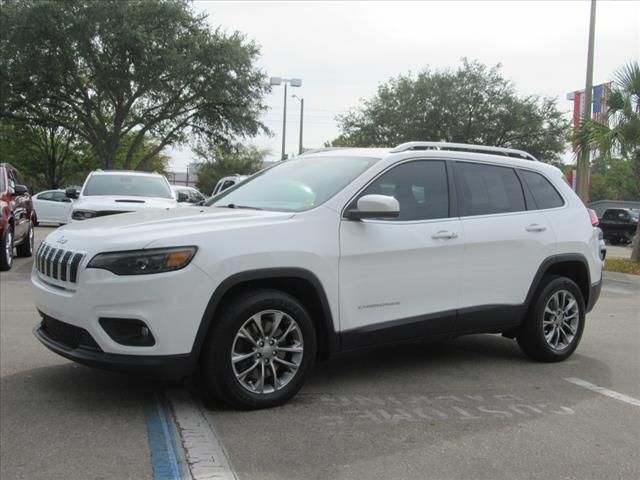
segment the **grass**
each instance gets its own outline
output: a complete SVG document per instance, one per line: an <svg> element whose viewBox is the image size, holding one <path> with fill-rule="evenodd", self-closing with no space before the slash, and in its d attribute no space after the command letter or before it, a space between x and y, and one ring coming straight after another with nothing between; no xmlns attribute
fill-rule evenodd
<svg viewBox="0 0 640 480"><path fill-rule="evenodd" d="M629 259L617 258L607 258L605 262L605 270L608 271L623 273L629 274L640 275L640 263L633 262Z"/></svg>

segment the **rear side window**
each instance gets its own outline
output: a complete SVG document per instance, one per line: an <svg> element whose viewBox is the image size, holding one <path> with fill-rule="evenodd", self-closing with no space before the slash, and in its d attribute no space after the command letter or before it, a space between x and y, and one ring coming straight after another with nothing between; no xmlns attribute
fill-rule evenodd
<svg viewBox="0 0 640 480"><path fill-rule="evenodd" d="M546 209L559 207L565 204L560 195L550 182L542 175L534 172L522 170L520 172L523 178L535 200L538 209Z"/></svg>
<svg viewBox="0 0 640 480"><path fill-rule="evenodd" d="M53 200L59 202L64 202L66 197L65 193L63 192L53 192L52 197Z"/></svg>
<svg viewBox="0 0 640 480"><path fill-rule="evenodd" d="M457 162L456 167L456 172L460 187L463 200L462 216L482 215L522 211L526 210L524 196L521 184L513 168L471 163Z"/></svg>

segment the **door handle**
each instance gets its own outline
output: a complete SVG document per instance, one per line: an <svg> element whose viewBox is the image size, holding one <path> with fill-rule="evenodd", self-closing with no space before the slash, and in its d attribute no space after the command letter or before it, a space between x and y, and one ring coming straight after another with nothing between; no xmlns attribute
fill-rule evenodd
<svg viewBox="0 0 640 480"><path fill-rule="evenodd" d="M532 224L525 227L525 229L526 231L531 232L541 232L546 231L547 228L544 226L536 224Z"/></svg>
<svg viewBox="0 0 640 480"><path fill-rule="evenodd" d="M457 233L444 230L441 230L432 235L431 236L432 239L454 239L458 237Z"/></svg>

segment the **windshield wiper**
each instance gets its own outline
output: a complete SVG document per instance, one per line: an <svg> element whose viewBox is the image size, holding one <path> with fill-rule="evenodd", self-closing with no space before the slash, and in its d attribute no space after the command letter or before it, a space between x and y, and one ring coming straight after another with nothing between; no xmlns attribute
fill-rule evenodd
<svg viewBox="0 0 640 480"><path fill-rule="evenodd" d="M262 208L233 204L235 203L229 203L231 204L223 205L216 205L217 208L222 208L241 209L262 210L264 210Z"/></svg>

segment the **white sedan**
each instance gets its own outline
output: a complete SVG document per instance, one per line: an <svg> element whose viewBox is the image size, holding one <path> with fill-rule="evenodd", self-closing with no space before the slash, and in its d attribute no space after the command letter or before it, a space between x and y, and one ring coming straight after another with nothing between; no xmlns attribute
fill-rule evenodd
<svg viewBox="0 0 640 480"><path fill-rule="evenodd" d="M43 223L66 224L72 205L72 200L65 196L65 190L47 190L39 193L33 196L32 199L36 215L36 219L38 223Z"/></svg>

